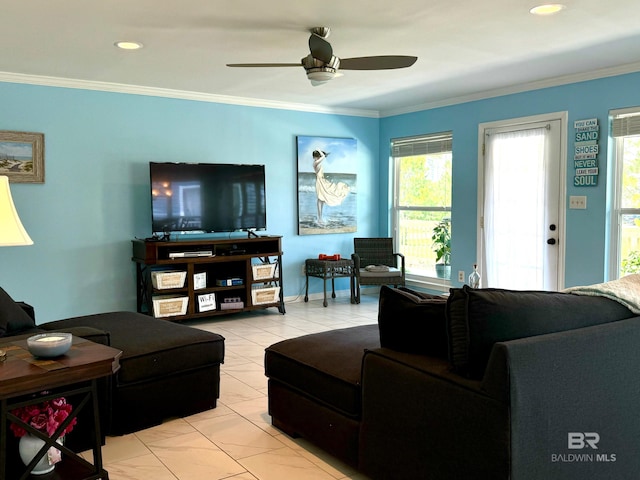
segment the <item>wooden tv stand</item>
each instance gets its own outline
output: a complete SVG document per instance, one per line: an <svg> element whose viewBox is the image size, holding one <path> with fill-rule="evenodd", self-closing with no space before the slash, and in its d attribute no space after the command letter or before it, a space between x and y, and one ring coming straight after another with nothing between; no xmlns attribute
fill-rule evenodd
<svg viewBox="0 0 640 480"><path fill-rule="evenodd" d="M206 317L237 312L276 307L281 314L285 313L282 279L282 252L280 235L259 237L184 241L155 241L133 240L133 260L136 264L137 288L137 311L171 321ZM187 272L184 285L174 288L155 288L152 281L152 272L166 272L170 271ZM186 302L186 312L167 315L158 301L168 299L173 303ZM200 286L196 285L196 276L205 281ZM215 307L211 305L210 293L215 297ZM208 306L200 306L203 299L209 300ZM178 297L174 302L168 297ZM265 278L264 271L270 275Z"/></svg>

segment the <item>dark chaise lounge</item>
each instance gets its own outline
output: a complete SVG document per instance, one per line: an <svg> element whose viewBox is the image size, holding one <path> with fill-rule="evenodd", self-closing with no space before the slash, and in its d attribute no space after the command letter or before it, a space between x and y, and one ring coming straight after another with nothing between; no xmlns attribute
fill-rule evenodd
<svg viewBox="0 0 640 480"><path fill-rule="evenodd" d="M589 479L636 478L640 463L637 447L640 431L640 378L640 318L618 302L602 297L553 292L514 291L494 289L452 289L448 300L403 289L381 288L378 324L324 332L279 342L266 349L265 368L269 381L269 410L274 425L293 437L301 435L374 479L491 480ZM598 449L573 449L568 442L570 432L598 433ZM580 462L565 461L572 454L586 454Z"/></svg>
<svg viewBox="0 0 640 480"><path fill-rule="evenodd" d="M216 407L219 391L220 365L224 360L224 339L221 335L132 312L114 312L83 316L36 325L33 309L27 304L14 302L6 292L0 288L0 336L5 342L13 338L21 338L48 331L64 331L100 343L109 345L122 351L119 371L100 385L100 413L103 433L109 435L121 435L156 425L169 418L186 416ZM72 446L75 438L84 436L73 431L68 438ZM82 432L84 422L79 420L77 429ZM80 449L85 444L80 440Z"/></svg>

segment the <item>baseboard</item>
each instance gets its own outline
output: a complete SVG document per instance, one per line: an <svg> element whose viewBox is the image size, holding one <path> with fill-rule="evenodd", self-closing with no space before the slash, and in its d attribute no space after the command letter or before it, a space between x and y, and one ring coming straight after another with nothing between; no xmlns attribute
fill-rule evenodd
<svg viewBox="0 0 640 480"><path fill-rule="evenodd" d="M373 295L378 296L380 288L379 286L369 286L367 287L361 287L361 295ZM291 303L304 302L304 294L293 296L285 296L284 299L285 303ZM351 294L350 289L345 289L341 290L336 290L336 298L350 298ZM324 292L317 292L315 293L311 293L307 296L309 300L324 300ZM331 292L327 290L327 300L331 300Z"/></svg>

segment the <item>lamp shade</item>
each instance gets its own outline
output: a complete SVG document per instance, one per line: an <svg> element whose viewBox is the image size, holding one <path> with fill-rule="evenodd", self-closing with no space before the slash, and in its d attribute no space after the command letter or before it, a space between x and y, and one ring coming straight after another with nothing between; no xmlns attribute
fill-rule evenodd
<svg viewBox="0 0 640 480"><path fill-rule="evenodd" d="M21 222L14 205L10 191L8 177L4 176L0 176L0 246L10 246L31 245L33 242L24 228Z"/></svg>

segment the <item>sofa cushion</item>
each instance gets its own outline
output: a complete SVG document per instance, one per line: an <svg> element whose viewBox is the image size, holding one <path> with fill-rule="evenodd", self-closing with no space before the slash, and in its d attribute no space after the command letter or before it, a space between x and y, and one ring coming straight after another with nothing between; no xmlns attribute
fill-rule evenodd
<svg viewBox="0 0 640 480"><path fill-rule="evenodd" d="M0 288L0 337L7 335L19 334L22 330L23 331L35 328L35 322L24 309L9 296L7 292Z"/></svg>
<svg viewBox="0 0 640 480"><path fill-rule="evenodd" d="M150 380L188 371L207 365L223 363L224 357L224 338L217 334L164 320L154 318L134 312L111 312L84 316L47 323L47 329L63 329L82 326L103 330L109 334L111 346L124 352L120 360L121 367L116 376L119 385Z"/></svg>
<svg viewBox="0 0 640 480"><path fill-rule="evenodd" d="M44 323L40 328L49 331L54 331L70 333L75 336L83 338L93 342L109 346L111 345L109 333L96 328L85 326L77 326L64 328L60 328L58 322L52 322L48 323Z"/></svg>
<svg viewBox="0 0 640 480"><path fill-rule="evenodd" d="M543 334L563 331L621 320L635 316L626 307L612 300L602 297L579 296L568 293L541 291L519 291L499 289L473 289L466 287L451 289L447 307L447 322L449 338L449 355L451 363L457 372L477 379L482 378L494 343Z"/></svg>
<svg viewBox="0 0 640 480"><path fill-rule="evenodd" d="M448 350L446 320L446 309L447 301L445 297L426 294L403 287L395 289L383 285L380 290L378 321L380 333L380 346L402 352L423 354L442 358L446 358Z"/></svg>
<svg viewBox="0 0 640 480"><path fill-rule="evenodd" d="M365 349L379 347L379 337L378 326L374 324L341 329L307 335L279 342L267 348L265 355L265 373L270 379L274 379L319 402L354 418L359 418L361 409L361 364Z"/></svg>
<svg viewBox="0 0 640 480"><path fill-rule="evenodd" d="M402 271L398 268L386 266L386 269L375 269L376 266L368 266L360 269L359 272L360 277L365 278L373 278L398 277L402 277ZM370 267L375 267L371 269Z"/></svg>

